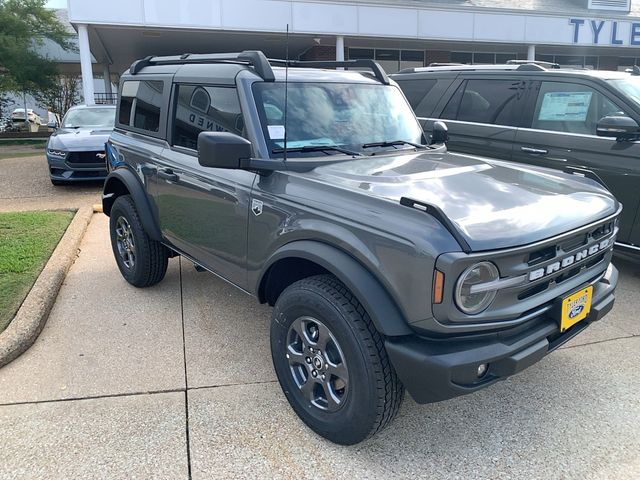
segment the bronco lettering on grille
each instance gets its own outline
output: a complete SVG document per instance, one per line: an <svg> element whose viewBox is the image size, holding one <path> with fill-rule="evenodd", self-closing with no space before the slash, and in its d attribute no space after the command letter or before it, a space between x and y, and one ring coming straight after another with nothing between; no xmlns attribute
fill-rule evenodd
<svg viewBox="0 0 640 480"><path fill-rule="evenodd" d="M534 281L557 272L598 253L610 247L613 243L613 238L609 238L573 254L563 258L555 262L550 264L545 267L539 268L530 272L528 277L530 281Z"/></svg>

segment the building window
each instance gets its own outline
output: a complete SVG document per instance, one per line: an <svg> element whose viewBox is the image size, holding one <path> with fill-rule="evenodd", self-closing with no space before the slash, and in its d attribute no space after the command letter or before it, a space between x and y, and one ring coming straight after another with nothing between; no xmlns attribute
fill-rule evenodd
<svg viewBox="0 0 640 480"><path fill-rule="evenodd" d="M350 59L373 59L381 65L387 73L395 73L402 69L411 68L424 67L425 53L423 50L409 50L381 49L349 48L348 53Z"/></svg>
<svg viewBox="0 0 640 480"><path fill-rule="evenodd" d="M599 58L596 56L581 56L559 55L550 55L536 55L536 60L541 61L559 64L562 68L578 68L597 69L599 65Z"/></svg>
<svg viewBox="0 0 640 480"><path fill-rule="evenodd" d="M517 53L505 53L483 52L451 52L451 62L465 64L503 64L510 60L517 59Z"/></svg>

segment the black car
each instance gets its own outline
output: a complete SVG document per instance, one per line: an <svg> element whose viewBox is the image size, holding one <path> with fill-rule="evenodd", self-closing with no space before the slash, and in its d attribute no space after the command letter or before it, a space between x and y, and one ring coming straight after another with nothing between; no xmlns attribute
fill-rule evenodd
<svg viewBox="0 0 640 480"><path fill-rule="evenodd" d="M620 72L558 69L533 63L498 65L451 65L408 69L391 76L400 85L426 131L430 133L434 121L444 119L449 129L449 148L454 151L497 158L580 173L598 179L613 193L624 206L616 246L623 252L640 253L640 77L637 72Z"/></svg>
<svg viewBox="0 0 640 480"><path fill-rule="evenodd" d="M50 136L46 150L50 178L53 185L63 185L71 182L104 180L107 176L106 163L105 144L114 126L116 108L112 105L87 105L72 107L63 118L62 125ZM53 123L50 127L56 127Z"/></svg>

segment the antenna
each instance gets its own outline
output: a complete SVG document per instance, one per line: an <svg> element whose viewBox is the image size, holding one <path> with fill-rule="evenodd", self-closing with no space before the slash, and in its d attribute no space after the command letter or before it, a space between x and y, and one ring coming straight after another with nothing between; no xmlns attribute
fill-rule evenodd
<svg viewBox="0 0 640 480"><path fill-rule="evenodd" d="M288 133L287 122L288 100L288 78L289 56L289 25L287 22L286 31L286 52L285 75L285 92L284 119L284 143L283 160L286 164L287 158L287 141Z"/></svg>

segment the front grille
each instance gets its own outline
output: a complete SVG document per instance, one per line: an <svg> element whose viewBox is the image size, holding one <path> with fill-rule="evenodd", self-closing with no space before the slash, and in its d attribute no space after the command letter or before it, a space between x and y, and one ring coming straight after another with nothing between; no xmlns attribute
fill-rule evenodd
<svg viewBox="0 0 640 480"><path fill-rule="evenodd" d="M92 151L88 152L69 152L67 159L67 163L72 164L106 164L106 156L104 151Z"/></svg>
<svg viewBox="0 0 640 480"><path fill-rule="evenodd" d="M441 322L452 323L480 324L484 322L512 321L526 317L527 313L538 311L542 306L552 303L559 297L579 288L605 272L609 263L618 229L616 220L613 216L606 220L578 230L571 234L566 234L531 245L498 251L467 254L443 254L438 261L439 269L445 272L446 276L455 280L447 283L447 288L450 294L445 295L444 300L441 304L432 306L434 315ZM455 282L466 268L479 261L491 261L497 266L502 280L517 279L522 280L499 289L491 306L484 311L472 317L465 315L456 307L453 297Z"/></svg>

